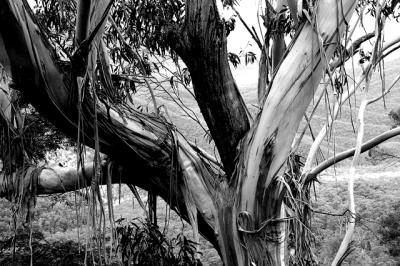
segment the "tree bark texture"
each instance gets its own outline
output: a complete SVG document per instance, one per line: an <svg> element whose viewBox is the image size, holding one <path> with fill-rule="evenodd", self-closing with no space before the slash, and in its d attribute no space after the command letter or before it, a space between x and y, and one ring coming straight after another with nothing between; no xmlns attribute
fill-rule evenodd
<svg viewBox="0 0 400 266"><path fill-rule="evenodd" d="M41 114L45 115L55 126L70 136L75 136L78 128L78 115L82 116L85 144L93 146L95 127L92 122L96 111L98 124L100 150L109 155L122 170L123 181L150 190L163 198L205 236L219 251L225 265L285 265L287 261L287 244L288 238L286 205L284 200L287 190L283 179L292 142L301 120L327 67L340 36L356 5L356 0L339 3L334 0L320 0L315 7L315 18L311 21L304 21L286 52L269 85L268 93L260 113L252 124L229 67L227 56L225 28L218 14L215 1L190 0L186 2L185 23L182 28L170 30L169 39L172 47L187 65L191 75L196 98L220 154L225 169L215 172L203 155L194 150L181 134L174 129L165 119L131 110L125 110L123 115L112 109L108 112L100 103L94 108L90 94L81 102L82 110L78 111L78 102L70 95L76 93L77 87L71 70L64 72L57 65L55 54L25 1L19 0L0 1L0 43L4 44L0 49L1 63L5 63L15 82ZM39 191L44 193L59 192L60 183L53 179L51 172L44 169L39 177ZM65 177L70 190L75 189L76 180L82 178L78 172L58 174ZM226 178L219 177L225 170Z"/></svg>
<svg viewBox="0 0 400 266"><path fill-rule="evenodd" d="M170 33L169 41L172 47L183 60L187 66L190 72L197 101L218 150L226 172L229 177L234 168L237 151L237 146L240 140L248 130L250 125L248 116L248 112L231 72L228 61L226 30L224 24L219 17L216 4L216 0L188 0L186 4L185 23L182 29L176 29Z"/></svg>

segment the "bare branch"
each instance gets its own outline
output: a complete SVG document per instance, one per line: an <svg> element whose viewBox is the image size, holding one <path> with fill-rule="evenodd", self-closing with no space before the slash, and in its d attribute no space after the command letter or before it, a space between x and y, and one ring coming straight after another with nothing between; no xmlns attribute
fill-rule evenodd
<svg viewBox="0 0 400 266"><path fill-rule="evenodd" d="M252 31L248 25L244 20L238 11L233 5L232 8L238 17L241 22L253 39L256 43L260 50L263 50L263 45L260 39L255 33L256 32ZM269 4L268 0L267 3Z"/></svg>
<svg viewBox="0 0 400 266"><path fill-rule="evenodd" d="M341 107L355 92L361 85L366 78L371 73L373 66L371 61L365 68L358 81L354 82L351 87L342 94L339 101L335 103L332 114L328 118L327 123L323 126L318 135L316 139L311 146L302 172L304 176L307 176L307 172L311 170L314 159L317 151L322 142L332 125L338 114ZM375 64L377 64L386 57L390 53L389 48L396 49L400 48L400 44L397 48L396 44L400 41L400 37L384 45L379 56L378 55ZM398 81L398 76L387 89L377 98L373 101L376 101L385 95L390 92L393 87Z"/></svg>
<svg viewBox="0 0 400 266"><path fill-rule="evenodd" d="M347 48L344 54L344 58L343 58L340 56L330 63L330 70L333 71L338 67L342 65L356 53L359 49L362 43L369 40L375 36L375 32L371 32L361 37L360 38L353 42L351 46Z"/></svg>
<svg viewBox="0 0 400 266"><path fill-rule="evenodd" d="M305 183L307 183L314 178L320 173L329 167L341 161L354 155L354 149L350 149L340 153L328 159L317 166L307 173L307 171L303 171L305 174ZM388 140L388 139L398 135L399 128L395 128L380 135L363 144L361 148L361 152L364 152L370 149L384 141ZM380 99L385 95L391 91L394 86L400 79L400 75L398 75L389 87L383 94L369 100L368 104L374 103Z"/></svg>

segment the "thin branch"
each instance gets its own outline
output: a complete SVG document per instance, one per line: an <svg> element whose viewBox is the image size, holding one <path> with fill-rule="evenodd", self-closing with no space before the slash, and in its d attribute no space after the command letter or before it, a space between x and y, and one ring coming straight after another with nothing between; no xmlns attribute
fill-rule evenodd
<svg viewBox="0 0 400 266"><path fill-rule="evenodd" d="M149 219L149 214L144 203L143 202L135 186L131 184L127 184L127 185L135 197L141 207L144 211L147 218L148 217Z"/></svg>
<svg viewBox="0 0 400 266"><path fill-rule="evenodd" d="M238 17L239 19L242 23L251 36L258 46L261 51L263 48L262 42L261 41L257 35L256 35L254 31L250 29L250 28L241 16L240 14L234 6L232 6L232 8Z"/></svg>
<svg viewBox="0 0 400 266"><path fill-rule="evenodd" d="M346 93L342 95L340 101L335 103L334 109L332 114L328 118L328 122L323 126L316 139L313 143L308 154L304 169L303 170L303 174L307 177L307 172L311 170L313 160L314 160L317 149L321 144L329 129L332 125L334 121L339 113L340 108L355 92L361 85L366 78L372 70L372 62L370 62L365 68L358 81L354 83L352 87L346 91ZM400 48L400 41L400 37L386 44L382 49L380 56L377 56L376 63L377 64L387 56L390 52L385 53L389 48L396 49ZM381 94L383 95L378 98L380 98L390 92L390 91L397 82L399 77L397 77L389 87L389 88ZM398 47L394 44L399 44Z"/></svg>
<svg viewBox="0 0 400 266"><path fill-rule="evenodd" d="M319 174L326 169L335 164L354 155L355 147L346 151L339 153L323 162L314 168L306 175L305 182L306 184L312 180ZM379 144L387 140L400 134L400 128L398 127L383 133L368 141L363 144L361 148L362 153L369 150ZM369 101L372 103L380 99L383 95L381 95ZM399 81L400 75L395 79L395 82L390 86L393 87L395 83ZM390 91L390 88L387 90Z"/></svg>
<svg viewBox="0 0 400 266"><path fill-rule="evenodd" d="M329 67L331 71L333 71L340 66L341 66L357 52L358 52L359 49L362 43L369 40L374 37L375 37L375 32L371 32L361 37L352 43L352 45L346 49L344 58L340 56L335 60L332 62L331 62Z"/></svg>

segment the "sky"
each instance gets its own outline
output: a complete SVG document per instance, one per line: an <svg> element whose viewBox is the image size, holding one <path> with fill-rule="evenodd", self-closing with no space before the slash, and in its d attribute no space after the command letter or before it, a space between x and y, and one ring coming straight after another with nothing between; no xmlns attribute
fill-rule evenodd
<svg viewBox="0 0 400 266"><path fill-rule="evenodd" d="M238 53L242 49L246 49L254 52L258 54L259 50L252 40L250 35L239 20L240 19L236 19L236 28L234 32L232 32L228 38L228 50L231 52ZM253 26L259 33L259 23L256 21L260 18L257 15L257 10L262 10L259 6L259 0L240 0L237 9L244 20L251 26ZM400 23L398 23L392 19L393 20L386 20L386 23L384 31L384 35L385 41L390 41L400 36ZM363 23L367 32L373 32L375 27L375 21L369 14L363 17ZM355 30L353 39L357 39L365 34L365 30L359 25ZM353 15L350 25L353 26L357 19L357 15ZM364 44L364 49L371 50L372 45L369 43ZM223 16L228 17L234 12L225 11ZM399 57L400 53L399 52L390 57L389 61L395 57ZM263 36L260 33L259 36Z"/></svg>
<svg viewBox="0 0 400 266"><path fill-rule="evenodd" d="M252 40L250 35L240 21L236 18L236 29L228 36L228 51L231 52L238 53L242 50L249 51L259 54L259 49ZM263 9L260 5L261 0L237 0L238 4L237 9L249 26L254 26L260 37L260 26L263 27L261 19L257 15L257 10L259 10L259 14L261 14ZM400 24L392 20L387 20L384 32L385 41L390 41L400 36ZM364 16L363 22L368 33L374 31L374 19L370 16ZM222 13L224 17L229 17L233 14L233 10L224 10L223 11L221 1L217 1L219 5L220 13ZM355 30L354 39L355 39L365 34L365 31L360 26ZM400 56L400 51L390 56L387 60L391 60ZM364 44L366 50L371 50L371 44ZM357 16L354 15L351 24L353 26ZM32 7L34 4L34 0L28 0L28 1ZM258 22L259 18L261 22Z"/></svg>

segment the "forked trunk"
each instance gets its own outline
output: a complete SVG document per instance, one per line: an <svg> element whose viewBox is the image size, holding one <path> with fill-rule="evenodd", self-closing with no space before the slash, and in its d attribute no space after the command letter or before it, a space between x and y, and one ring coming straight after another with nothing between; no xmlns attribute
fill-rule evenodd
<svg viewBox="0 0 400 266"><path fill-rule="evenodd" d="M265 101L262 111L242 142L234 175L230 182L231 191L227 200L229 207L222 211L223 226L233 231L223 231L230 236L223 236L225 246L221 246L221 252L232 265L249 265L253 262L257 265L284 265L288 263L287 246L289 239L286 210L290 210L291 215L297 213L296 206L291 206L289 199L293 193L288 191L289 187L285 178L286 166L290 153L291 145L303 115L312 99L322 77L336 48L347 23L350 19L357 1L348 1L340 3L334 0L320 0L315 7L315 16L313 21L305 21L292 42L271 82L269 94Z"/></svg>

